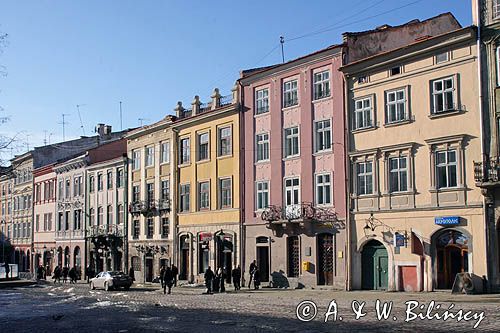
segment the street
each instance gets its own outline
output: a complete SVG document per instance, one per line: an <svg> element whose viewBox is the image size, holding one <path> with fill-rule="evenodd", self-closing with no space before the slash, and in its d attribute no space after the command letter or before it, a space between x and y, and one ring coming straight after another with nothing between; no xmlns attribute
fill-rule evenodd
<svg viewBox="0 0 500 333"><path fill-rule="evenodd" d="M23 288L5 289L0 292L0 331L5 332L152 332L157 331L180 332L268 332L322 332L326 331L347 332L367 331L372 332L471 332L497 332L500 319L500 297L496 295L452 295L448 292L418 293L351 292L324 290L285 290L267 289L256 291L243 290L237 293L231 290L226 294L204 295L202 288L188 287L173 288L173 295L164 295L160 289L148 287L136 287L128 291L116 291L90 290L86 284L60 285L47 284ZM412 314L413 320L406 322L406 302L411 300L427 305L434 300L440 309L431 313L441 313L454 303L450 311L457 313L460 309L471 312L460 321L456 319L418 319ZM317 306L317 315L309 322L300 321L297 317L297 305L305 300L314 302ZM377 298L384 302L393 301L393 308L387 320L378 320L375 308ZM311 319L312 308L303 310L311 303L304 303L298 312L304 320ZM333 314L336 305L337 313L330 316L325 324L325 315L331 303L330 309ZM354 300L354 308L365 315L356 320L352 305ZM484 319L472 315L484 312ZM360 304L365 301L366 305L360 309ZM426 308L420 311L425 316ZM477 329L472 329L478 321Z"/></svg>

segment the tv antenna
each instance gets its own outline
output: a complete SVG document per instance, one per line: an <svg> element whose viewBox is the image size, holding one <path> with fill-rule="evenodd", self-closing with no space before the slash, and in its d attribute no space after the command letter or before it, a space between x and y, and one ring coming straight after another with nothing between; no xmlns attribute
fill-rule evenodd
<svg viewBox="0 0 500 333"><path fill-rule="evenodd" d="M144 118L138 118L138 122L140 123L140 127L144 126L143 125L143 121L146 121L150 119Z"/></svg>
<svg viewBox="0 0 500 333"><path fill-rule="evenodd" d="M83 136L85 136L85 132L82 119L80 111L80 107L83 106L87 105L85 104L77 104L76 106L79 118L80 124L82 126L80 126L82 130Z"/></svg>
<svg viewBox="0 0 500 333"><path fill-rule="evenodd" d="M68 116L71 114L64 114L63 112L62 117L62 122L57 123L62 125L62 127L63 141L65 141L65 126L68 124L70 124L65 120L67 115Z"/></svg>

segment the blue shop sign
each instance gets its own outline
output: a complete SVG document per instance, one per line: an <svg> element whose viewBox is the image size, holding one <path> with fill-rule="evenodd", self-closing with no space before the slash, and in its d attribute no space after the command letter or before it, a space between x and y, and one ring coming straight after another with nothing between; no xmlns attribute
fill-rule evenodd
<svg viewBox="0 0 500 333"><path fill-rule="evenodd" d="M435 217L435 224L438 225L458 225L460 222L460 217L456 216L452 216L448 217Z"/></svg>
<svg viewBox="0 0 500 333"><path fill-rule="evenodd" d="M406 238L404 234L398 233L396 232L394 235L394 246L397 247L405 247L406 245Z"/></svg>

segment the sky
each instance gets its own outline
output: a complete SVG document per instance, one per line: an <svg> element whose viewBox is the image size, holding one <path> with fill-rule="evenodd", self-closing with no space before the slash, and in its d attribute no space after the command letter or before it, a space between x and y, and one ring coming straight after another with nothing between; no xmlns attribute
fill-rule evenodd
<svg viewBox="0 0 500 333"><path fill-rule="evenodd" d="M242 69L252 68L281 62L280 35L285 38L284 48L285 60L290 60L340 42L342 33L372 29L383 24L398 25L414 19L424 19L451 11L463 26L471 25L471 0L353 0L349 1L327 0L240 1L138 0L71 0L0 0L0 33L8 34L7 44L0 54L0 65L7 74L0 77L0 117L10 117L9 121L0 125L0 135L17 137L17 145L8 154L18 154L36 146L63 140L62 114L65 114L65 139L77 138L81 135L93 135L96 123L112 124L114 130L120 130L120 102L122 102L123 129L146 124L154 122L172 113L178 100L189 106L195 95L199 95L202 101L207 101L214 88L218 87L223 95L229 94Z"/></svg>

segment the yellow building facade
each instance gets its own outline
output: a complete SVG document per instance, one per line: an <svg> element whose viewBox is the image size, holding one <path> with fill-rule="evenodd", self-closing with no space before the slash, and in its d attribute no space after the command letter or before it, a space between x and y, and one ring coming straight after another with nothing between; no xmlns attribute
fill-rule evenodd
<svg viewBox="0 0 500 333"><path fill-rule="evenodd" d="M239 105L236 88L230 96L221 96L216 88L210 103L202 104L196 95L190 110L184 109L180 103L176 109L177 119L172 126L176 152L175 156L176 212L176 263L179 269L179 279L194 282L202 282L205 270L210 266L213 270L224 267L229 273L231 268L240 264L240 246L241 242L240 221L240 192L239 187L240 151Z"/></svg>

